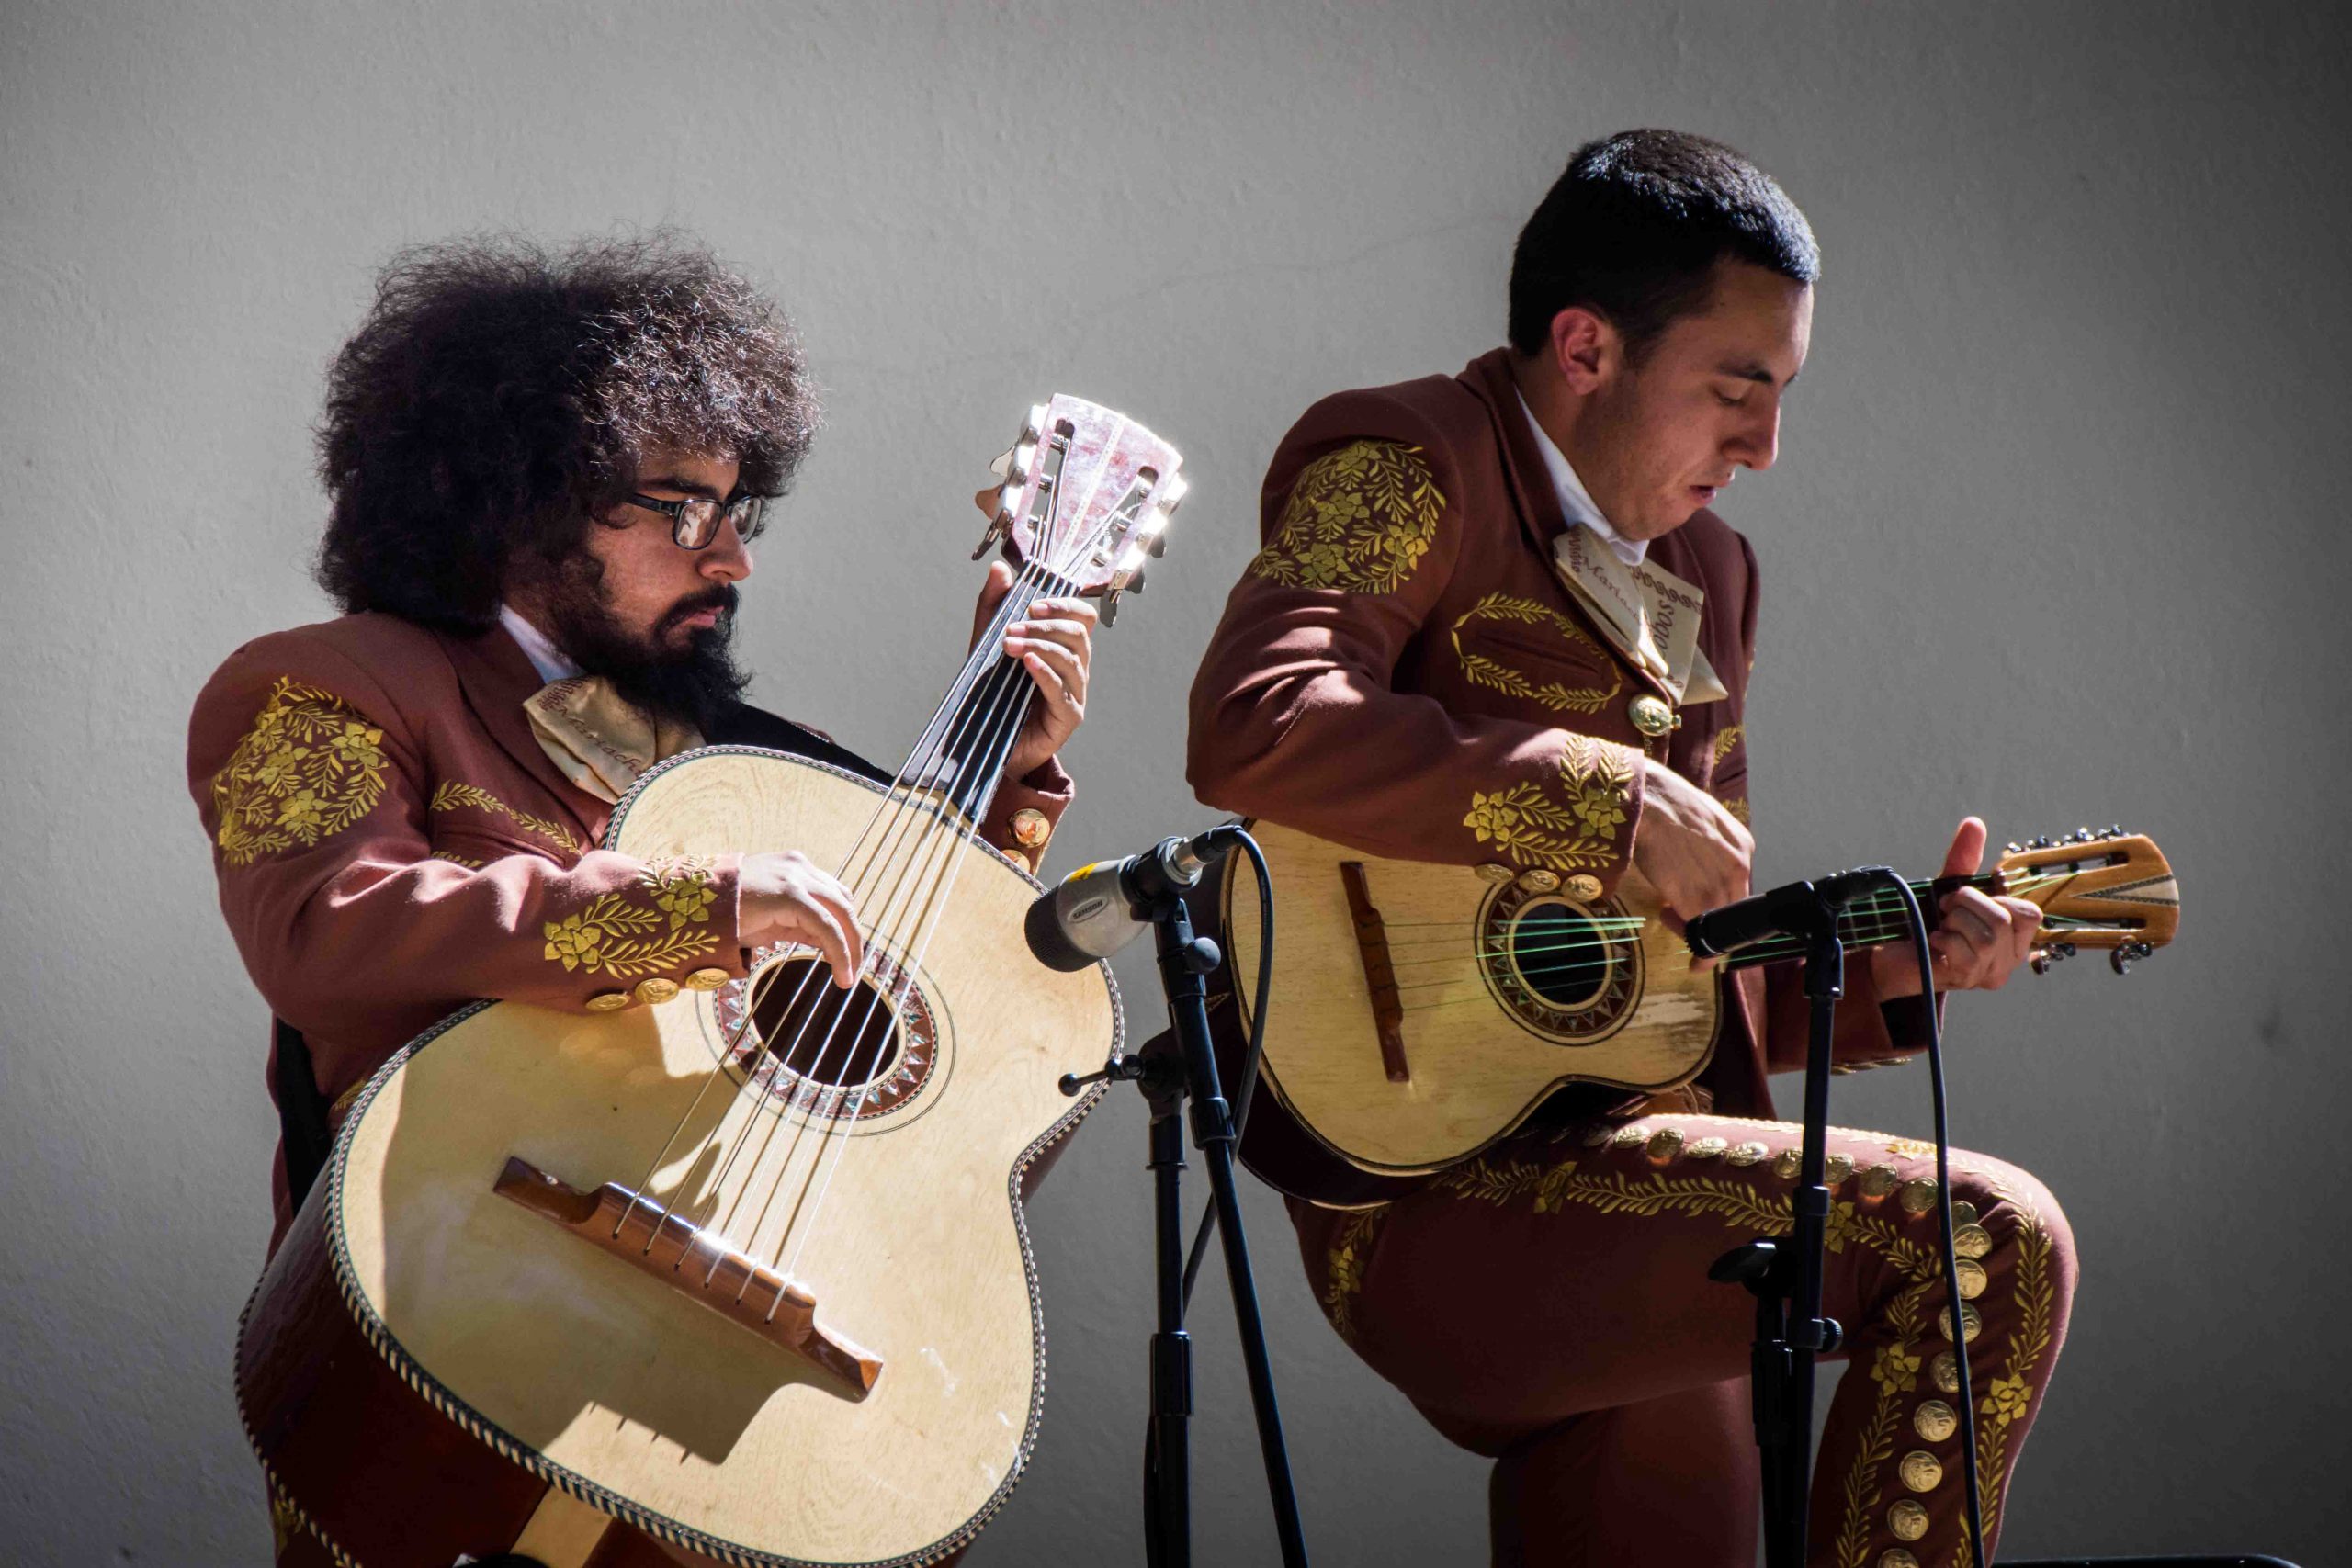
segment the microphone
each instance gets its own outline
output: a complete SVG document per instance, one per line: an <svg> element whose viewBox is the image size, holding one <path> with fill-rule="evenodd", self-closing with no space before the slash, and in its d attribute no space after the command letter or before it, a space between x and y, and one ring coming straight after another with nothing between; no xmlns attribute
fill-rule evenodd
<svg viewBox="0 0 2352 1568"><path fill-rule="evenodd" d="M1686 922L1684 935L1690 952L1698 957L1715 957L1770 937L1808 935L1815 931L1825 906L1833 915L1841 910L1871 885L1893 874L1888 867L1863 867L1810 882L1799 881L1696 916Z"/></svg>
<svg viewBox="0 0 2352 1568"><path fill-rule="evenodd" d="M1024 930L1032 953L1049 968L1068 972L1079 971L1120 951L1146 930L1151 908L1197 884L1204 871L1231 851L1243 837L1238 827L1219 826L1190 839L1170 836L1147 852L1116 861L1097 862L1076 870L1035 899L1024 916Z"/></svg>

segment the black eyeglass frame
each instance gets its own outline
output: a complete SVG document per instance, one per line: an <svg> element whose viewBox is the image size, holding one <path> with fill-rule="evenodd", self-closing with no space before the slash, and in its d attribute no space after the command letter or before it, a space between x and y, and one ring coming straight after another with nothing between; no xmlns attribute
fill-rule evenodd
<svg viewBox="0 0 2352 1568"><path fill-rule="evenodd" d="M669 500L633 492L629 503L660 513L671 518L673 543L688 551L700 551L716 540L721 521L733 521L740 540L747 545L763 530L767 497L745 495L723 502L706 496ZM699 516L702 538L692 538Z"/></svg>

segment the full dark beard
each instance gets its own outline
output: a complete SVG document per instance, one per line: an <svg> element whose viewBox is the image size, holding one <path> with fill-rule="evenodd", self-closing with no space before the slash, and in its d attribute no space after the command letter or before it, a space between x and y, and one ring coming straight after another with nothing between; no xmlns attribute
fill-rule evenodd
<svg viewBox="0 0 2352 1568"><path fill-rule="evenodd" d="M600 567L593 558L576 555L563 561L548 588L547 609L551 624L546 628L559 647L590 674L605 677L624 700L656 717L690 725L708 738L724 714L738 703L751 678L734 661L731 641L738 594L732 585L722 584L683 600L667 611L649 639L637 637L616 621L605 592ZM717 626L693 632L684 649L672 651L661 640L670 627L697 612L713 608L721 611Z"/></svg>

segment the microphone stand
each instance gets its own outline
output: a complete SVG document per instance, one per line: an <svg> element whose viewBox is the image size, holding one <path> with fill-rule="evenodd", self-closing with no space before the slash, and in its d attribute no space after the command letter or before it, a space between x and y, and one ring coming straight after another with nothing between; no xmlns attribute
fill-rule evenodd
<svg viewBox="0 0 2352 1568"><path fill-rule="evenodd" d="M1154 1172L1158 1325L1149 1347L1150 1420L1145 1468L1146 1559L1150 1568L1191 1568L1190 1417L1193 1413L1191 1341L1185 1327L1185 1256L1180 1182L1184 1166L1182 1109L1190 1095L1193 1142L1207 1169L1283 1563L1289 1568L1306 1568L1307 1559L1239 1206L1233 1163L1236 1133L1213 1053L1204 977L1221 963L1216 942L1195 935L1179 889L1169 888L1148 905L1172 1028L1131 1056L1114 1057L1101 1073L1063 1077L1063 1091L1073 1094L1086 1082L1114 1078L1136 1082L1150 1108L1148 1168Z"/></svg>
<svg viewBox="0 0 2352 1568"><path fill-rule="evenodd" d="M1844 900L1804 883L1787 931L1806 941L1804 988L1811 1004L1800 1169L1792 1201L1792 1232L1785 1240L1761 1236L1724 1255L1708 1270L1713 1280L1742 1283L1756 1298L1756 1330L1751 1359L1754 1425L1760 1458L1766 1568L1803 1568L1807 1533L1813 1404L1817 1357L1837 1350L1844 1337L1840 1325L1822 1314L1824 1257L1830 1195L1825 1179L1828 1090L1836 1005L1843 994L1843 946L1838 929Z"/></svg>

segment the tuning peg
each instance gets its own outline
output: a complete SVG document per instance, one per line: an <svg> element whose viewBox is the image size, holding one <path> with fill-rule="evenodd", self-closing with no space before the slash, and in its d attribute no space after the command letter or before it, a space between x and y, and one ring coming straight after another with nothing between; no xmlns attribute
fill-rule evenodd
<svg viewBox="0 0 2352 1568"><path fill-rule="evenodd" d="M1106 627L1113 626L1115 622L1121 593L1119 589L1110 589L1103 592L1099 619L1101 625Z"/></svg>
<svg viewBox="0 0 2352 1568"><path fill-rule="evenodd" d="M2030 965L2036 975L2046 975L2053 965L2076 954L2077 947L2072 942L2056 942L2034 949L2029 959Z"/></svg>
<svg viewBox="0 0 2352 1568"><path fill-rule="evenodd" d="M2154 950L2152 944L2144 942L2128 942L2110 951L2110 964L2117 976L2128 974L2132 964L2151 956Z"/></svg>
<svg viewBox="0 0 2352 1568"><path fill-rule="evenodd" d="M2023 852L2025 846L2019 842L2013 840L2005 844L2005 852L2012 855Z"/></svg>
<svg viewBox="0 0 2352 1568"><path fill-rule="evenodd" d="M2106 839L2112 840L2129 836L2120 825L2110 825L2102 836Z"/></svg>
<svg viewBox="0 0 2352 1568"><path fill-rule="evenodd" d="M1138 566L1132 571L1124 586L1124 592L1139 594L1145 591L1146 568Z"/></svg>

